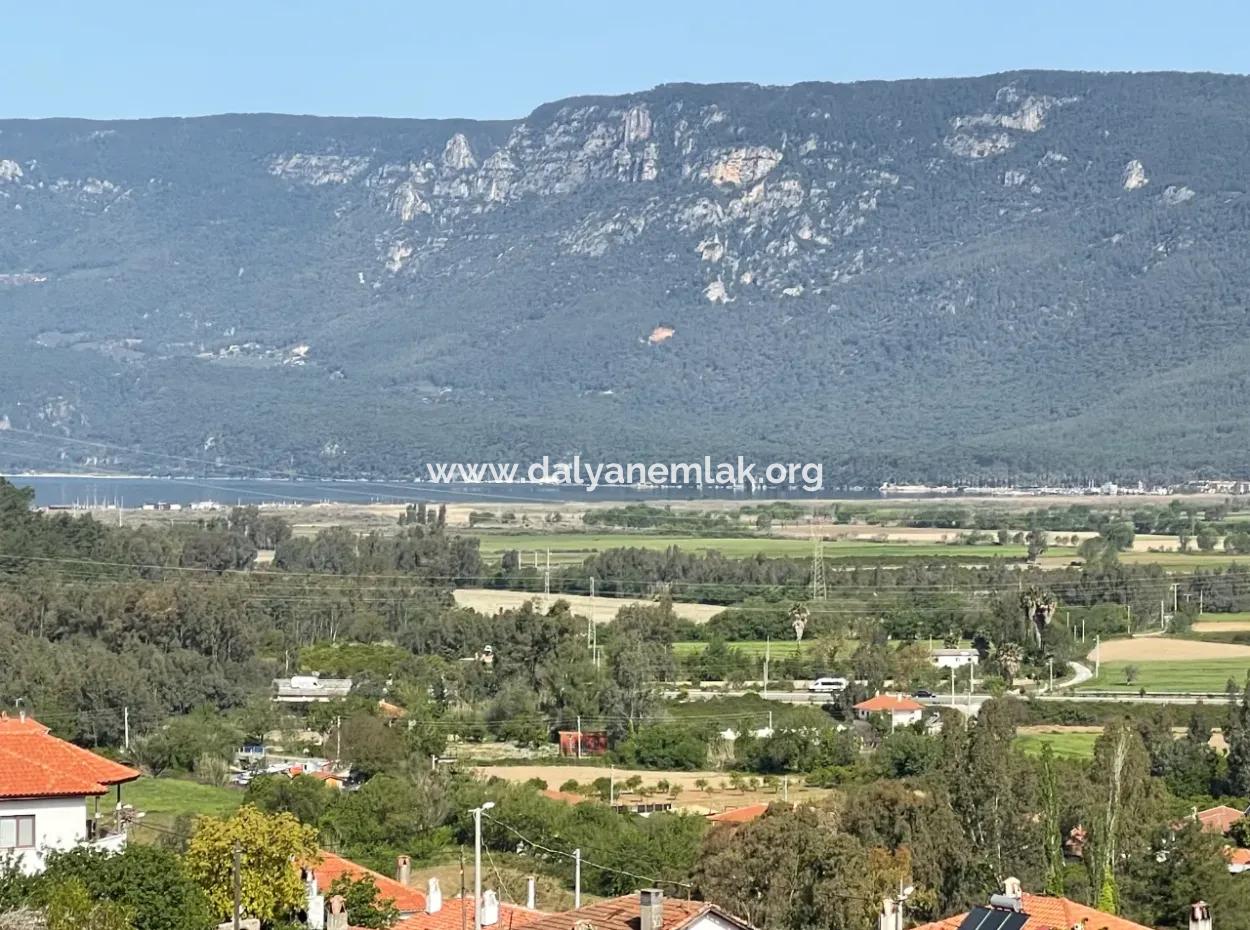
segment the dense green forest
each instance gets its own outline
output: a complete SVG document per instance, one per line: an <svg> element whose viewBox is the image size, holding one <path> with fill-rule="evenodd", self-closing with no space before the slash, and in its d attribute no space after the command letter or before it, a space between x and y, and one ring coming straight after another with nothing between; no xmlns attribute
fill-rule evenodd
<svg viewBox="0 0 1250 930"><path fill-rule="evenodd" d="M706 454L825 462L828 484L907 481L1166 479L1241 470L1247 457L1245 295L1250 78L1218 75L1019 72L974 78L785 87L669 85L627 96L578 98L544 105L524 119L489 123L252 115L140 121L0 121L0 159L17 167L0 184L0 422L56 439L0 434L0 462L14 468L105 466L128 472L256 467L271 473L413 476L424 461L529 461L579 450L589 461L696 460Z"/></svg>

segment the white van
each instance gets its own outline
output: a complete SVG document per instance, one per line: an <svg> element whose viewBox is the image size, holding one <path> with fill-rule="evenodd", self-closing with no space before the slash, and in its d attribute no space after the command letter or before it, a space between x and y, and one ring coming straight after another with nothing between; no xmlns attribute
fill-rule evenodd
<svg viewBox="0 0 1250 930"><path fill-rule="evenodd" d="M837 677L823 677L813 680L808 686L808 691L815 693L839 693L845 691L849 684L848 679Z"/></svg>

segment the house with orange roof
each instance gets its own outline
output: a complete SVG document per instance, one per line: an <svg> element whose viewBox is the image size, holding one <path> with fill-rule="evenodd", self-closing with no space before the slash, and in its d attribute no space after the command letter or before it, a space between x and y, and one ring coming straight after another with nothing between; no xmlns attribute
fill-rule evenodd
<svg viewBox="0 0 1250 930"><path fill-rule="evenodd" d="M917 701L900 695L879 694L874 697L855 704L854 709L858 718L862 720L870 720L876 716L888 716L891 729L901 726L906 726L919 722L922 718L926 706Z"/></svg>
<svg viewBox="0 0 1250 930"><path fill-rule="evenodd" d="M706 817L709 822L721 824L739 824L752 821L763 815L768 809L770 805L766 802L762 802L735 808L731 808L717 813L710 814Z"/></svg>
<svg viewBox="0 0 1250 930"><path fill-rule="evenodd" d="M708 902L687 900L664 895L660 889L643 889L637 893L609 899L579 908L542 917L527 924L524 930L577 930L591 926L596 930L754 930L749 923Z"/></svg>
<svg viewBox="0 0 1250 930"><path fill-rule="evenodd" d="M393 926L391 930L472 930L475 926L475 908L473 898L456 897L444 902L438 879L433 877L428 880L426 894L426 906L423 912L401 920ZM533 908L533 880L531 878L528 905L524 907L500 902L495 892L487 889L482 894L482 926L494 930L519 930L551 915Z"/></svg>
<svg viewBox="0 0 1250 930"><path fill-rule="evenodd" d="M919 926L912 930L1038 930L1071 930L1076 927L1085 930L1156 930L1127 919L1106 913L1063 897L1031 894L1022 891L1017 879L1006 879L1004 893L993 895L987 905L975 908L971 911ZM882 930L901 930L904 923L902 909L892 901L886 900L881 922ZM1211 930L1209 909L1204 902L1196 902L1190 922L1190 930Z"/></svg>
<svg viewBox="0 0 1250 930"><path fill-rule="evenodd" d="M372 880L378 890L380 899L393 901L401 920L423 912L428 904L425 894L409 886L407 880L410 863L409 856L399 856L397 862L397 878L391 878L324 849L320 853L320 862L302 867L301 872L306 887L308 923L309 927L324 927L327 910L327 898L335 881L342 877L355 881L367 878Z"/></svg>
<svg viewBox="0 0 1250 930"><path fill-rule="evenodd" d="M127 838L119 821L123 818L120 786L140 777L140 772L107 759L51 735L49 728L23 713L15 718L0 712L0 857L11 858L24 873L36 874L44 870L46 853L67 850L83 844L114 851L123 847ZM116 799L101 817L100 799L116 788Z"/></svg>
<svg viewBox="0 0 1250 930"><path fill-rule="evenodd" d="M1224 805L1218 806L1195 812L1194 817L1200 825L1203 832L1227 834L1231 827L1246 816L1245 811Z"/></svg>

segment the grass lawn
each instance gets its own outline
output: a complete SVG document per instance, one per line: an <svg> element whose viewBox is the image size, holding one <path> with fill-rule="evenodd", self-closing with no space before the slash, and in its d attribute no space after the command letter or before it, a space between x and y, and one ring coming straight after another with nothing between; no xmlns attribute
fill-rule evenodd
<svg viewBox="0 0 1250 930"><path fill-rule="evenodd" d="M1093 757L1094 744L1100 734L1084 732L1061 732L1045 733L1032 732L1019 734L1014 744L1029 756L1040 756L1043 745L1050 745L1056 758L1086 760Z"/></svg>
<svg viewBox="0 0 1250 930"><path fill-rule="evenodd" d="M807 539L783 537L717 537L653 534L632 532L600 533L557 532L547 533L512 533L479 531L469 533L480 539L480 552L490 558L512 548L524 551L532 562L532 552L540 552L540 562L545 563L546 551L550 549L553 563L576 562L607 549L631 547L662 551L671 547L697 552L717 551L727 557L740 558L755 556L809 558L814 545ZM841 540L824 542L824 552L827 559L874 558L897 560L915 557L1004 558L1022 558L1027 554L1024 546L971 545L934 543L878 542L859 540Z"/></svg>
<svg viewBox="0 0 1250 930"><path fill-rule="evenodd" d="M1199 622L1206 623L1238 622L1243 623L1250 622L1250 611L1243 611L1241 612L1228 612L1224 613L1204 612L1201 616Z"/></svg>
<svg viewBox="0 0 1250 930"><path fill-rule="evenodd" d="M1250 662L1242 658L1212 660L1172 661L1104 662L1099 676L1082 686L1084 689L1135 692L1143 688L1149 692L1199 692L1222 693L1229 678L1241 683L1250 669ZM1135 665L1139 672L1131 685L1125 681L1125 667Z"/></svg>
<svg viewBox="0 0 1250 930"><path fill-rule="evenodd" d="M135 809L153 815L162 815L172 819L183 814L219 816L227 815L240 806L244 792L238 789L211 786L184 779L169 777L154 778L146 776L122 787L123 802L133 805Z"/></svg>

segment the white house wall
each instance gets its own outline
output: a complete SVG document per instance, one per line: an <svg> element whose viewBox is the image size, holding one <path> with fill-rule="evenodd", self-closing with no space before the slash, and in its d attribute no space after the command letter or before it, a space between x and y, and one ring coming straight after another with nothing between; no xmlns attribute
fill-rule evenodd
<svg viewBox="0 0 1250 930"><path fill-rule="evenodd" d="M87 818L87 800L82 797L0 801L0 817L34 815L35 848L31 849L3 850L0 854L14 855L22 870L31 875L43 871L45 850L61 851L69 849L86 840Z"/></svg>

